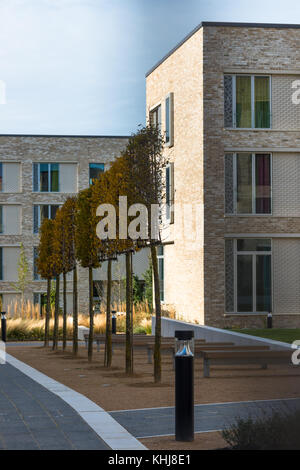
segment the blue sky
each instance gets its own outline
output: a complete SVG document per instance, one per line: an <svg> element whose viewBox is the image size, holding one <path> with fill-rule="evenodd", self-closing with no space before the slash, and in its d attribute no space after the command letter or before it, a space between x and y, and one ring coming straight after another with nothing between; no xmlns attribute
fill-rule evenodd
<svg viewBox="0 0 300 470"><path fill-rule="evenodd" d="M43 0L0 0L0 79L6 83L6 104L0 105L0 133L111 135L127 135L135 131L138 125L145 123L145 72L201 21L234 21L292 23L300 22L300 2L295 0L277 1L243 0Z"/></svg>

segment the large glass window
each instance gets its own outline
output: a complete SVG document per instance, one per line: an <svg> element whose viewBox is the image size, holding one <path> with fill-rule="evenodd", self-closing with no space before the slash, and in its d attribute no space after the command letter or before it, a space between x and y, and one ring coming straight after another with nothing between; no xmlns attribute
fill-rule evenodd
<svg viewBox="0 0 300 470"><path fill-rule="evenodd" d="M239 239L237 240L226 240L225 247L225 273L226 277L225 281L226 293L226 311L245 313L248 312L270 312L272 308L271 295L271 239Z"/></svg>
<svg viewBox="0 0 300 470"><path fill-rule="evenodd" d="M93 180L98 179L100 175L104 172L104 163L90 163L89 166L89 183L90 185L93 184Z"/></svg>
<svg viewBox="0 0 300 470"><path fill-rule="evenodd" d="M3 191L3 165L4 164L0 163L0 191Z"/></svg>
<svg viewBox="0 0 300 470"><path fill-rule="evenodd" d="M53 220L59 207L59 205L34 205L33 209L34 211L34 220L33 229L34 233L38 233L40 227L42 223L45 218Z"/></svg>
<svg viewBox="0 0 300 470"><path fill-rule="evenodd" d="M237 75L224 75L224 127L249 128L270 128L271 124L271 111L270 88L271 80L269 76Z"/></svg>
<svg viewBox="0 0 300 470"><path fill-rule="evenodd" d="M59 192L59 163L33 163L33 191L38 192Z"/></svg>
<svg viewBox="0 0 300 470"><path fill-rule="evenodd" d="M225 213L230 214L271 214L271 154L264 154L241 153L237 154L229 154L225 155Z"/></svg>

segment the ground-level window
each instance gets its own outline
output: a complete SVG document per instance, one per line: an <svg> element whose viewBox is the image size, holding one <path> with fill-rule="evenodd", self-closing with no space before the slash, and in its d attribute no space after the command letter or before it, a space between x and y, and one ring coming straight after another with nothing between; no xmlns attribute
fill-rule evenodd
<svg viewBox="0 0 300 470"><path fill-rule="evenodd" d="M39 305L39 312L40 316L43 316L45 314L47 303L47 294L45 293L34 293L33 296L33 300L34 306Z"/></svg>
<svg viewBox="0 0 300 470"><path fill-rule="evenodd" d="M159 275L160 291L160 299L163 303L164 299L164 247L162 246L158 246L157 250L158 266Z"/></svg>
<svg viewBox="0 0 300 470"><path fill-rule="evenodd" d="M271 293L271 273L272 269L271 262L271 239L252 239L229 239L225 240L225 282L226 312L270 312L272 308Z"/></svg>
<svg viewBox="0 0 300 470"><path fill-rule="evenodd" d="M237 153L225 155L225 214L270 214L272 209L271 192L271 154Z"/></svg>

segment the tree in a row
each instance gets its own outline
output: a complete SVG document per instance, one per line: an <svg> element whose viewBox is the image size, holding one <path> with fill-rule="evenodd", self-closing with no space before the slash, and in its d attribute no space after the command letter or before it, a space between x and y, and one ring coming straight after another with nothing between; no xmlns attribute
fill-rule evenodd
<svg viewBox="0 0 300 470"><path fill-rule="evenodd" d="M164 196L163 170L166 164L162 154L163 141L157 128L149 126L141 129L129 139L127 147L106 172L88 188L80 192L76 198L69 198L58 211L54 221L44 219L40 232L40 241L37 265L41 277L47 280L47 302L45 326L45 346L49 342L50 295L51 279L55 277L56 287L56 296L54 320L53 349L57 349L58 333L60 276L63 276L63 347L66 347L67 316L66 301L66 276L68 272L73 271L73 352L77 354L77 325L78 312L77 289L77 261L84 268L88 269L89 277L89 316L90 322L88 352L88 360L92 361L94 321L93 294L93 269L100 267L102 262L107 261L106 341L105 354L105 365L110 367L112 356L111 325L111 283L112 261L125 254L126 262L126 334L125 365L127 374L133 372L132 271L132 253L144 247L150 247L154 281L154 289L156 320L154 357L154 375L156 383L161 380L161 359L160 355L161 333L161 314L159 280L156 247L160 242L159 231L159 208ZM146 207L147 215L146 227L141 225L141 219L133 212L126 211L126 216L121 217L120 200L126 196L128 208L138 205L139 216ZM105 237L100 237L97 228L100 223L105 223L107 227ZM128 237L128 229L132 225L139 234L135 239ZM109 205L115 209L113 217L109 214ZM153 220L157 230L153 230Z"/></svg>

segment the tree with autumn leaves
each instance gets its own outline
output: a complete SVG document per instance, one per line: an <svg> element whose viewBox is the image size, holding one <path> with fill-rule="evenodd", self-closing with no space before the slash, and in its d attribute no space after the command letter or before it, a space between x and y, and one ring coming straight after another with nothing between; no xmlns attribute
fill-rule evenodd
<svg viewBox="0 0 300 470"><path fill-rule="evenodd" d="M73 269L74 304L74 336L77 345L77 282L76 259L89 273L89 310L90 324L88 350L88 360L92 360L94 330L93 287L93 269L100 267L102 262L107 260L108 264L105 365L111 366L111 310L110 302L112 261L124 253L126 258L126 372L133 373L132 342L132 253L141 248L150 247L153 270L156 321L154 359L154 377L156 382L161 381L161 358L160 354L161 336L161 314L159 280L156 247L160 244L159 229L159 209L156 215L156 234L153 230L153 207L158 208L164 197L164 184L163 171L167 163L162 155L163 141L157 128L147 126L132 135L126 148L105 173L88 188L80 192L77 197L67 201L58 212L52 227L50 221L42 224L38 268L42 278L56 278L56 298L54 342L57 348L57 337L59 298L59 274L63 272L63 343L65 348L66 340L66 274ZM146 230L140 226L140 235L135 239L128 238L128 228L132 223L139 227L138 217L126 213L125 220L121 218L119 201L126 196L128 207L139 204L147 209L147 219ZM110 232L108 227L106 236L102 238L97 236L96 229L108 216L106 211L97 211L104 204L112 206L115 210L115 223L119 229L122 224L126 226L126 237L119 230ZM48 230L50 243L46 249L44 230ZM48 250L49 260L47 265L45 254ZM72 345L74 352L78 346Z"/></svg>

